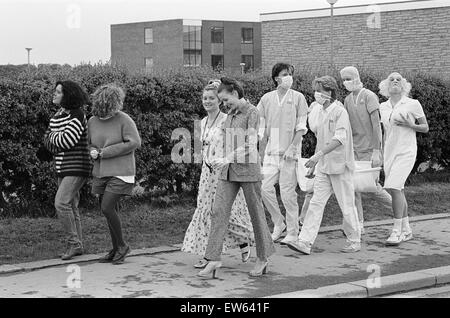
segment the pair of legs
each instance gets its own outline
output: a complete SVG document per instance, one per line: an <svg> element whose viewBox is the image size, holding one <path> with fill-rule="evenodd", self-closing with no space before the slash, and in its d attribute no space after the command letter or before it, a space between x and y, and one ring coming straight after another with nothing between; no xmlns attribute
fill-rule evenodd
<svg viewBox="0 0 450 318"><path fill-rule="evenodd" d="M408 211L408 206L404 191L404 185L413 168L416 157L416 152L409 152L391 156L385 156L384 165L386 178L384 186L391 195L392 197L392 208L394 215L394 224L392 233L385 243L388 245L398 245L404 241L408 241L412 239L412 231L409 224Z"/></svg>
<svg viewBox="0 0 450 318"><path fill-rule="evenodd" d="M298 214L299 209L297 199L297 194L295 190L297 185L296 168L297 160L285 160L278 156L265 155L263 169L264 178L262 182L262 197L264 204L271 216L272 221L274 224L274 235L278 231L282 231L285 227L284 223L285 219L281 213L278 202L274 185L279 182L281 199L286 209L286 218L287 234L286 239L296 239L299 233Z"/></svg>
<svg viewBox="0 0 450 318"><path fill-rule="evenodd" d="M408 206L406 198L404 193L404 189L400 190L396 189L387 189L387 190L390 194L392 198L392 209L394 214L394 218L397 219L401 219L407 217L408 217Z"/></svg>
<svg viewBox="0 0 450 318"><path fill-rule="evenodd" d="M126 247L127 246L123 238L121 222L118 213L120 209L120 200L123 195L121 194L117 194L105 191L103 195L100 196L101 211L106 218L112 242L113 250L116 251L120 248Z"/></svg>
<svg viewBox="0 0 450 318"><path fill-rule="evenodd" d="M355 205L353 181L352 173L347 168L343 174L330 175L317 171L314 186L314 191L311 198L302 229L298 237L299 241L303 242L310 247L314 242L318 234L326 204L333 191L343 214L343 228L348 240L353 243L360 243L361 235L357 213Z"/></svg>
<svg viewBox="0 0 450 318"><path fill-rule="evenodd" d="M80 197L79 192L86 181L86 177L74 176L66 176L62 178L58 178L58 189L55 198L55 207L58 217L61 221L67 236L67 242L69 249L80 249L76 254L81 254L82 244L82 233L81 220L78 206Z"/></svg>
<svg viewBox="0 0 450 318"><path fill-rule="evenodd" d="M220 261L220 257L222 252L224 238L228 227L232 205L240 188L242 188L247 205L253 228L258 262L263 263L267 262L267 258L275 252L274 247L266 221L261 198L261 182L244 182L223 180L219 180L215 198L211 220L211 228L205 255L205 258L210 261Z"/></svg>

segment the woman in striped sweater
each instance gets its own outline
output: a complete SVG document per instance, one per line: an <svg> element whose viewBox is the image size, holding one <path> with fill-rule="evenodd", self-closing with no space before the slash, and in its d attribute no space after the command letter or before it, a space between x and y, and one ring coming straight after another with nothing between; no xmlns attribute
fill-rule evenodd
<svg viewBox="0 0 450 318"><path fill-rule="evenodd" d="M53 103L61 107L51 119L44 141L46 148L52 152L54 156L58 180L58 189L55 198L55 206L58 217L61 221L67 234L67 251L60 257L64 260L69 260L78 255L83 253L81 222L78 208L79 198L79 192L89 176L91 167L90 163L87 139L87 120L82 108L88 103L88 96L77 83L70 81L61 81L56 83L54 95L53 99Z"/></svg>

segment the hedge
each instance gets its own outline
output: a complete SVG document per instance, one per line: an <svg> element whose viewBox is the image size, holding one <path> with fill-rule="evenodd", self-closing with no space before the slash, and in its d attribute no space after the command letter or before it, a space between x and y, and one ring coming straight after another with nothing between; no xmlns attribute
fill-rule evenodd
<svg viewBox="0 0 450 318"><path fill-rule="evenodd" d="M99 85L115 81L127 91L124 109L135 120L142 138L142 148L136 152L137 178L146 190L161 194L186 191L196 192L200 171L200 164L176 164L171 161L171 151L176 142L171 140L172 130L182 127L194 131L194 121L206 115L201 104L202 89L208 80L226 75L237 77L244 85L247 97L255 106L263 94L273 89L273 84L269 74L258 72L239 74L216 73L207 68L176 70L151 75L130 73L126 70L105 65L81 65L76 67L53 65L49 67L41 66L31 72L5 78L0 76L0 181L0 216L54 216L53 200L56 190L55 172L51 156L42 148L42 138L51 117L57 109L51 102L55 83L62 79L70 79L78 82L91 95ZM448 167L450 155L450 119L449 115L450 93L450 82L437 78L431 78L421 74L403 74L413 84L411 95L422 103L430 125L430 133L418 135L418 155L417 164L429 160ZM294 88L304 93L309 104L313 101L312 80L317 76L324 75L320 71L302 69L295 72ZM370 73L361 68L361 78L368 89L378 93L377 85L387 74ZM303 155L308 156L313 154L315 139L308 132L303 145ZM89 184L83 188L83 203L90 202ZM338 98L342 101L346 94L341 82ZM335 70L331 75L340 78ZM86 112L90 114L90 106L86 106Z"/></svg>

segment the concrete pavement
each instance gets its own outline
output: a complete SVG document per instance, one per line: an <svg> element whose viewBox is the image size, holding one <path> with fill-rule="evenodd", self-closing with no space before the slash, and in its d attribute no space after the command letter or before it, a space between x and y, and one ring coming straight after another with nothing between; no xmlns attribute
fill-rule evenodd
<svg viewBox="0 0 450 318"><path fill-rule="evenodd" d="M339 250L346 240L340 231L333 231L320 234L310 256L305 256L277 244L277 253L272 257L268 274L260 278L252 278L248 276L252 263L242 264L237 250L223 256L223 266L218 275L218 279L202 279L195 276L198 271L191 266L197 261L198 256L175 251L178 247L171 247L172 252L160 247L155 255L149 250L147 254L128 258L125 264L117 266L107 264L91 263L95 256L85 256L86 263L82 263L51 267L44 266L44 262L39 262L42 269L23 272L24 264L0 268L0 297L224 297L228 298L251 297L267 297L301 291L309 291L326 286L328 289L339 288L330 285L344 284L348 292L340 295L351 297L362 297L367 285L381 283L381 287L388 288L389 284L399 286L403 284L404 288L419 288L429 286L432 280L436 281L436 273L423 274L421 286L411 286L404 282L417 276L409 277L385 278L391 275L450 265L450 218L442 218L411 223L415 239L398 247L385 247L384 242L392 225L383 225L367 228L362 252L351 254L340 253ZM32 264L28 264L28 270L34 269ZM376 288L371 291L381 290Z"/></svg>

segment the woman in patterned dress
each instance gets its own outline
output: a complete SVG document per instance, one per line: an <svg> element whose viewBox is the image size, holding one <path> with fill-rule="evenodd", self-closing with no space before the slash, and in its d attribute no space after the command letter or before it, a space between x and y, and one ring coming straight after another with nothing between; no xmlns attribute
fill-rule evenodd
<svg viewBox="0 0 450 318"><path fill-rule="evenodd" d="M202 152L203 161L197 200L197 207L185 235L183 245L181 250L203 256L205 254L211 223L211 217L215 194L218 182L219 170L213 169L210 163L213 159L222 157L223 147L223 140L221 127L228 115L220 111L219 107L220 103L217 90L221 81L210 81L203 91L202 104L209 115L201 120L201 130ZM243 193L241 188L233 205L227 233L224 244L223 251L240 246L242 261L247 262L250 257L250 246L254 241L254 237L252 225ZM202 259L193 267L200 268L204 268L208 263L206 259Z"/></svg>

